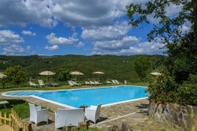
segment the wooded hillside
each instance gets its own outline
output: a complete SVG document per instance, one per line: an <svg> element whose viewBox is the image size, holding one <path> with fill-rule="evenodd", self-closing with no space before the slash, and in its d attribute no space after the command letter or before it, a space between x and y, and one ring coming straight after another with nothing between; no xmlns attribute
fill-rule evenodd
<svg viewBox="0 0 197 131"><path fill-rule="evenodd" d="M98 78L98 75L92 74L92 72L97 71L101 71L106 73L104 75L100 75L101 79L101 80L112 79L118 79L121 83L124 79L130 82L135 82L140 81L136 72L135 73L134 64L134 60L140 56L140 55L129 56L125 56L103 55L98 55L88 56L76 55L54 56L42 56L34 55L32 56L0 56L0 72L2 72L8 67L19 65L23 67L26 74L26 76L27 82L30 77L36 78L41 77L38 73L42 71L49 70L55 72L57 72L53 79L57 79L58 74L63 71L75 71L75 70L83 72L84 74L83 76L79 76L78 79L82 80L94 78ZM151 72L158 69L162 64L165 58L164 56L156 55L145 55L151 63L151 65L147 72L146 71L147 77L143 80L147 81L150 76L150 72Z"/></svg>

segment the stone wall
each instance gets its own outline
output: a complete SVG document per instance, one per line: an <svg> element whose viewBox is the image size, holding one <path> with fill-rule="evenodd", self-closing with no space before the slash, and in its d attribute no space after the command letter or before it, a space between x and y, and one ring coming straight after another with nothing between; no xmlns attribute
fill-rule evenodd
<svg viewBox="0 0 197 131"><path fill-rule="evenodd" d="M160 122L165 123L169 123L173 126L177 128L181 131L197 131L197 106L192 106L186 105L188 106L183 106L176 104L170 104L164 105L166 104L160 104L152 102L150 102L149 112L149 116Z"/></svg>

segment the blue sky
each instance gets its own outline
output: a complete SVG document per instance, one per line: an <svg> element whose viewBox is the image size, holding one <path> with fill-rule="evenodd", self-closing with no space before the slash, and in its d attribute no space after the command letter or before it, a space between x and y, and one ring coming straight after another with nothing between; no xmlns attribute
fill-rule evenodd
<svg viewBox="0 0 197 131"><path fill-rule="evenodd" d="M0 0L0 55L44 55L48 56L57 55L78 54L83 55L93 55L97 54L104 55L104 54L119 55L154 54L163 54L164 49L159 48L163 46L161 42L147 42L146 35L150 30L152 26L145 26L142 28L137 28L135 29L128 25L128 19L126 15L126 11L125 6L131 3L144 3L148 0L75 0ZM168 10L169 15L174 15L177 11L177 7L171 5ZM156 21L149 17L149 18L153 23Z"/></svg>

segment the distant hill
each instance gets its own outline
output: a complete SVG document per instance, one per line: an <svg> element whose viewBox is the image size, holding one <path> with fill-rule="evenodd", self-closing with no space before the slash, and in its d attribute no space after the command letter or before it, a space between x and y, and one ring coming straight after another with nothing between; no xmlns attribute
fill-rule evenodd
<svg viewBox="0 0 197 131"><path fill-rule="evenodd" d="M81 80L83 80L91 78L96 78L99 76L91 73L97 71L101 71L106 73L104 75L100 75L101 79L101 80L112 79L117 79L122 82L124 80L130 81L131 82L136 81L134 82L139 81L139 79L134 69L134 62L133 62L135 58L139 57L139 55L127 56L104 55L96 55L88 56L76 55L54 56L40 56L36 55L28 56L7 56L1 55L0 58L0 72L4 71L7 67L13 66L20 65L23 67L26 72L26 76L28 80L29 77L33 77L35 78L40 77L38 73L42 71L49 70L56 72L57 76L61 71L67 71L65 70L74 71L76 70L84 73L84 76L77 77ZM159 60L161 62L164 57L165 56L155 55L146 55L152 63L152 66L147 74L148 75L153 70L154 70L160 66L161 65L157 65ZM54 78L56 77L55 75Z"/></svg>

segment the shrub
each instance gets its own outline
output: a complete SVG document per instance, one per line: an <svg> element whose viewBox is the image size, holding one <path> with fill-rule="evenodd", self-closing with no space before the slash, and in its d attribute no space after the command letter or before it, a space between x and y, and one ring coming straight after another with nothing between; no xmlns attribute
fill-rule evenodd
<svg viewBox="0 0 197 131"><path fill-rule="evenodd" d="M163 74L159 76L156 76L156 80L151 82L150 83L147 90L146 91L151 95L148 97L156 103L166 104L167 103L176 103L184 105L188 104L189 105L197 105L197 84L190 83L188 82L184 82L187 84L180 84L176 83L174 78L170 76ZM193 79L195 77L192 77L192 81Z"/></svg>

